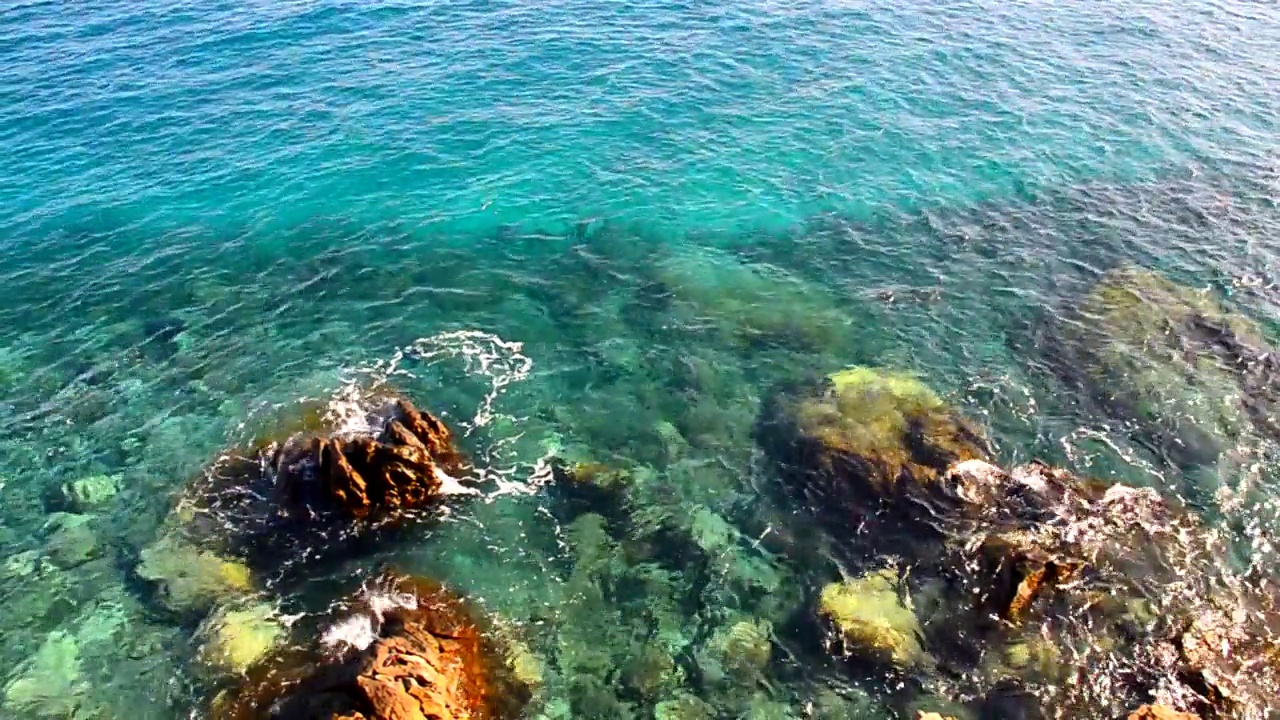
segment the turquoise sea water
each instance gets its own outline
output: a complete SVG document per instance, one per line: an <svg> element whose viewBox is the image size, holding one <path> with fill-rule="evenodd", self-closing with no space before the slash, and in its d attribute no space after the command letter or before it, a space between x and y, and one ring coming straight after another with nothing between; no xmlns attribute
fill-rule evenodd
<svg viewBox="0 0 1280 720"><path fill-rule="evenodd" d="M1176 494L1212 514L1233 470L1179 467L1053 376L1030 329L1113 267L1134 262L1220 296L1278 336L1280 253L1280 9L1263 2L760 2L217 2L9 2L0 12L0 553L6 557L0 610L0 671L7 693L35 672L51 691L0 709L4 717L189 717L219 685L196 667L197 619L164 612L134 569L180 487L221 449L246 440L262 418L394 367L414 375L393 378L421 406L443 414L487 471L484 493L380 558L456 585L524 632L547 677L530 717L652 717L660 701L695 693L724 717L880 717L893 705L890 685L840 671L792 622L833 571L821 543L789 523L750 434L764 396L778 383L859 363L911 370L987 427L1003 459L1039 458ZM633 467L659 511L695 523L734 561L668 559L629 579L645 592L585 592L572 573L592 532L561 517L541 465L552 455ZM87 510L91 550L63 559L51 516L61 484L94 475L116 476L119 493ZM770 623L768 672L727 686L712 679L717 632L747 617ZM1266 483L1224 528L1272 524ZM285 615L329 596L328 575L276 599ZM657 645L672 658L660 681L641 679ZM366 557L338 573L355 578L377 563Z"/></svg>

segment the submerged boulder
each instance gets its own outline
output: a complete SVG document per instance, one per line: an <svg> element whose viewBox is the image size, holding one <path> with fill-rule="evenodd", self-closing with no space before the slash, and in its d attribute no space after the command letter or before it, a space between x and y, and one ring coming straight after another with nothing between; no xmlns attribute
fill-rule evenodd
<svg viewBox="0 0 1280 720"><path fill-rule="evenodd" d="M499 720L518 717L529 696L528 688L513 678L502 651L480 627L480 618L458 597L428 580L384 576L352 601L354 611L297 649L281 651L253 667L243 682L215 697L210 715L213 720L241 720L267 717L284 720L347 718L369 720Z"/></svg>
<svg viewBox="0 0 1280 720"><path fill-rule="evenodd" d="M223 606L206 618L195 633L200 642L196 658L201 669L210 676L241 674L268 655L285 637L285 629L274 606L263 602L250 602L240 606Z"/></svg>
<svg viewBox="0 0 1280 720"><path fill-rule="evenodd" d="M140 578L155 583L158 601L168 610L181 614L203 614L215 606L251 594L255 585L250 568L242 562L198 547L184 539L176 532L170 532L142 550L135 571Z"/></svg>
<svg viewBox="0 0 1280 720"><path fill-rule="evenodd" d="M896 569L886 569L857 578L829 584L821 592L818 604L818 613L830 626L847 654L869 662L885 663L900 669L909 669L926 663L928 658L920 643L921 629L913 610L903 600L899 577Z"/></svg>
<svg viewBox="0 0 1280 720"><path fill-rule="evenodd" d="M905 493L929 490L953 463L987 457L986 443L979 432L920 380L908 374L867 367L855 367L831 374L819 382L782 388L766 403L756 427L756 438L794 491L804 495L812 506L832 510L845 523L850 513L859 514L878 511L884 502L892 502Z"/></svg>
<svg viewBox="0 0 1280 720"><path fill-rule="evenodd" d="M1175 283L1155 272L1135 267L1123 267L1107 272L1087 294L1055 315L1045 326L1047 337L1038 343L1059 376L1084 390L1118 420L1137 423L1142 433L1172 459L1184 465L1212 464L1222 452L1249 435L1280 436L1274 410L1280 409L1280 367L1271 355L1273 348L1255 322L1226 308L1212 294Z"/></svg>
<svg viewBox="0 0 1280 720"><path fill-rule="evenodd" d="M708 248L692 249L682 246L659 260L653 268L653 279L671 304L670 311L681 325L710 331L728 343L739 348L779 347L799 349L811 352L847 348L853 335L850 311L839 304L829 290L771 265L748 262L730 253Z"/></svg>

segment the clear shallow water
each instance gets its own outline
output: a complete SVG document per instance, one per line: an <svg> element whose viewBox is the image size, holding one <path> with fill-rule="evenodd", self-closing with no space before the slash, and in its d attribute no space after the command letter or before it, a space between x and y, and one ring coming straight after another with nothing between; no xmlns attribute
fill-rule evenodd
<svg viewBox="0 0 1280 720"><path fill-rule="evenodd" d="M396 550L396 562L442 576L528 628L550 674L543 713L647 717L654 698L604 691L656 635L647 617L674 624L688 689L698 688L698 649L734 618L769 616L778 627L771 680L719 708L723 714L791 717L850 681L784 628L790 588L819 587L825 572L747 539L776 532L768 482L749 434L763 396L776 382L859 363L912 369L988 426L1005 459L1042 458L1213 503L1215 481L1172 467L1045 373L1026 328L1113 266L1132 261L1222 293L1266 325L1277 322L1276 108L1280 105L1280 18L1269 4L983 4L805 3L787 5L274 3L223 5L94 2L11 5L0 12L0 287L0 468L4 553L44 555L49 488L94 473L121 473L123 489L95 518L100 557L75 567L7 577L0 657L16 676L52 634L91 624L105 635L78 638L77 712L164 718L189 715L203 690L190 668L192 627L156 611L130 568L154 535L172 492L271 405L329 395L342 381L421 339L473 329L519 344L532 369L495 400L496 419L466 436L465 445L523 490L460 506L426 538ZM668 562L651 608L572 601L572 544L534 470L549 451L640 466L686 516L702 506L735 525L753 572L745 587ZM405 391L465 430L492 384L460 357L404 361L421 375ZM605 635L618 649L606 660L575 660L582 646Z"/></svg>

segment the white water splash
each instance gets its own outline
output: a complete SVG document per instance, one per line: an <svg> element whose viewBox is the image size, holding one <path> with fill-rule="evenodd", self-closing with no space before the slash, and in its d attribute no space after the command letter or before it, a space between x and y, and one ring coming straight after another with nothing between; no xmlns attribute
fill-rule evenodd
<svg viewBox="0 0 1280 720"><path fill-rule="evenodd" d="M444 333L416 340L411 344L396 351L391 357L357 369L357 373L367 375L380 382L396 377L417 378L415 372L406 366L405 360L417 361L432 366L443 360L462 359L466 374L483 376L489 380L490 386L472 419L462 424L468 435L477 428L487 426L502 415L495 411L494 404L510 384L527 379L534 363L523 354L523 343L504 340L496 335L476 330L463 330Z"/></svg>

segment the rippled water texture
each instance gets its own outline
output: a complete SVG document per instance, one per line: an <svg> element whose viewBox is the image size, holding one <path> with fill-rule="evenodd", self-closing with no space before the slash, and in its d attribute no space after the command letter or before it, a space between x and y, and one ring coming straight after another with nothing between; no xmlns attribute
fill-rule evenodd
<svg viewBox="0 0 1280 720"><path fill-rule="evenodd" d="M303 629L382 564L433 577L469 596L540 675L527 718L881 718L929 707L967 718L1022 717L997 701L958 706L994 683L848 662L813 612L823 585L910 558L818 522L762 450L758 430L774 394L853 364L913 373L979 427L1005 465L1035 459L1179 500L1226 540L1213 563L1233 592L1275 588L1248 573L1271 564L1280 493L1267 349L1280 340L1279 10L1259 2L878 3L460 2L177 2L6 3L0 18L0 716L190 718L236 676L208 667L211 623L158 588L155 552L175 497L214 457L312 405L384 380L449 423L476 467L464 481L481 495L452 498L446 514L360 556L258 590L253 610ZM1095 344L1097 327L1137 331L1089 305L1090 290L1136 265L1189 288L1183 296L1140 274L1137 317L1153 317L1176 296L1204 311L1152 342ZM553 480L552 465L628 479L623 506L583 508Z"/></svg>

